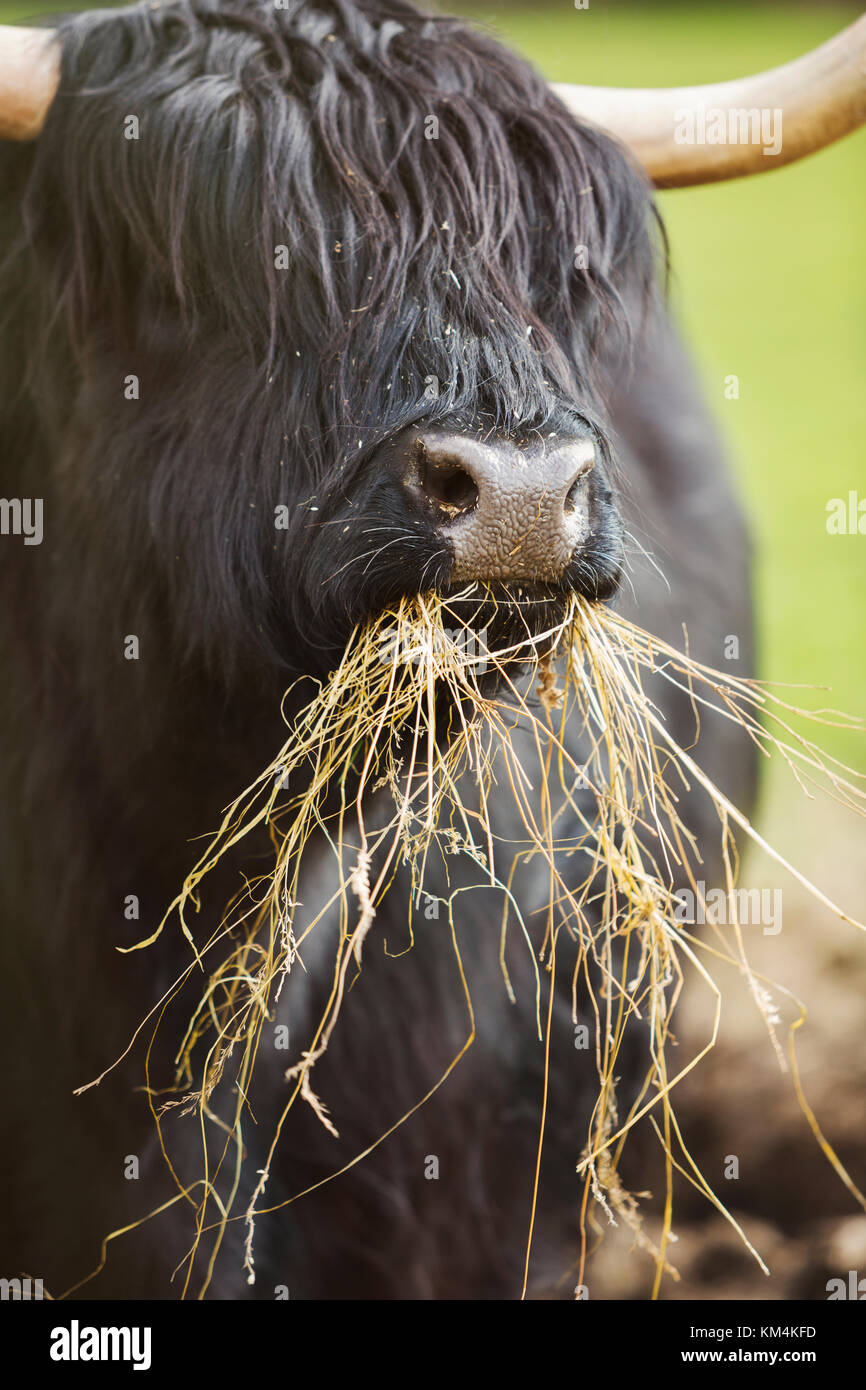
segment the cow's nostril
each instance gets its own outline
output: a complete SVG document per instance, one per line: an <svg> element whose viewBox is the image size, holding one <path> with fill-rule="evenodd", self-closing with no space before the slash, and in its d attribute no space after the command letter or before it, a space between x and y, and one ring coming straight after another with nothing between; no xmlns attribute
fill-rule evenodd
<svg viewBox="0 0 866 1390"><path fill-rule="evenodd" d="M478 488L472 476L458 463L452 460L433 460L424 450L419 469L419 481L425 495L439 511L450 519L472 510L478 502Z"/></svg>
<svg viewBox="0 0 866 1390"><path fill-rule="evenodd" d="M592 458L583 463L566 496L563 506L563 510L566 516L573 514L581 503L584 490L586 486L587 476L595 464Z"/></svg>

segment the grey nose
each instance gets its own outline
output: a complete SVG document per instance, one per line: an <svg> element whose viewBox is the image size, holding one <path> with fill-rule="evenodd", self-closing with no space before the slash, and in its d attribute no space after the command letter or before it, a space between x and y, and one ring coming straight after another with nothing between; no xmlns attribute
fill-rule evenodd
<svg viewBox="0 0 866 1390"><path fill-rule="evenodd" d="M503 439L487 443L456 434L431 431L415 439L408 484L423 503L454 552L453 581L518 579L554 582L561 577L589 528L587 503L582 482L594 465L595 450L591 439L547 440L524 448Z"/></svg>

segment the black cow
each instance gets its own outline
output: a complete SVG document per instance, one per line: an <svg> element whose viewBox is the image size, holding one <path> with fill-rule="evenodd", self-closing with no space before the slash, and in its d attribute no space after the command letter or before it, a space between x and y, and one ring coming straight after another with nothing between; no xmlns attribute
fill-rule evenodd
<svg viewBox="0 0 866 1390"><path fill-rule="evenodd" d="M29 1272L57 1295L97 1264L100 1238L174 1195L141 1086L143 1036L123 1064L78 1098L72 1092L103 1070L190 957L173 927L145 952L117 953L154 930L225 804L266 765L284 740L280 701L291 680L332 670L354 624L408 594L478 579L494 581L527 621L543 621L571 591L619 604L645 627L676 642L686 622L693 655L718 665L727 634L739 636L741 671L752 664L748 542L720 449L657 287L666 252L647 177L616 139L573 115L526 63L460 22L424 15L402 0L186 0L84 14L60 22L60 83L37 140L0 145L0 458L8 518L31 518L31 535L2 536L2 1109L2 1272ZM241 1225L230 1226L210 1288L212 1296L379 1298L512 1298L520 1292L544 1072L527 952L511 961L518 1005L508 1003L498 961L501 894L481 888L469 896L459 934L476 1013L476 1042L437 1094L359 1165L257 1223L255 1286L242 1275ZM466 1009L443 924L416 913L414 949L406 953L410 886L397 875L365 949L364 967L315 1079L341 1134L333 1139L306 1106L292 1112L271 1173L266 1205L274 1207L349 1162L420 1100L466 1040ZM580 1188L576 1172L593 1092L592 1055L574 1050L566 945L552 1031L551 1097L529 1291L570 1297ZM178 1297L169 1276L192 1242L191 1206L181 1201L114 1244L90 1295ZM749 806L754 768L744 740L710 720L699 741L700 761L740 806ZM263 1058L244 1138L253 1182L285 1098L285 1052ZM326 929L286 993L293 1044L319 1012L330 984ZM254 840L206 890L196 931L206 937L239 880L265 863L267 842ZM179 1181L196 1181L197 1120L169 1121ZM328 893L328 846L311 843L304 877L310 904ZM692 792L683 813L708 846L707 881L715 872L710 805ZM164 1028L150 1063L154 1086L166 1085L178 1033ZM526 918L545 900L546 877L528 870L516 887ZM663 713L688 743L692 712L667 689ZM541 505L541 529L530 542L519 518ZM439 1181L424 1178L428 1158L438 1157Z"/></svg>

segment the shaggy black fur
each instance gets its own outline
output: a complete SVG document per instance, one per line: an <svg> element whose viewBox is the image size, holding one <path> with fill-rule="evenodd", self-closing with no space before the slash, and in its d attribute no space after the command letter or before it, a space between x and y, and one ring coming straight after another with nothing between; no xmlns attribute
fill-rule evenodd
<svg viewBox="0 0 866 1390"><path fill-rule="evenodd" d="M379 447L410 423L452 420L513 436L567 429L574 416L598 420L601 349L610 357L629 332L624 300L645 295L652 276L649 191L610 138L577 126L529 67L455 21L428 18L398 1L383 4L174 5L84 16L64 27L63 84L22 191L26 247L7 267L31 331L26 355L20 329L6 339L34 386L62 354L66 367L61 398L35 406L43 437L75 414L83 423L75 478L87 478L87 524L123 557L134 547L147 568L115 567L128 576L117 605L132 615L170 593L177 654L206 656L222 671L252 659L305 669L324 628L344 637L340 616L374 610L448 566L442 543L431 533L384 546L382 526L405 527L405 506L374 491L357 506L349 534L326 523L343 512ZM274 508L290 504L290 530L274 533ZM128 373L141 381L137 404L123 398ZM372 547L380 552L367 571L349 562ZM190 440L207 470L183 466ZM128 115L139 117L139 140L123 138ZM579 246L588 247L588 269L574 268Z"/></svg>
<svg viewBox="0 0 866 1390"><path fill-rule="evenodd" d="M398 434L421 421L514 438L592 430L599 444L598 507L607 507L617 466L625 518L660 555L673 592L634 570L641 621L673 636L687 617L694 651L718 663L725 633L739 633L746 668L751 648L744 540L717 448L653 290L658 237L648 184L613 140L573 120L531 68L483 35L395 0L293 0L277 11L265 0L185 0L65 19L61 89L34 148L0 147L0 454L4 497L44 498L45 542L36 548L2 537L5 743L2 819L8 1104L19 1138L3 1190L15 1193L1 1248L3 1273L24 1267L58 1293L94 1260L99 1236L166 1194L143 1103L129 1098L141 1063L74 1101L70 1093L112 1058L186 956L171 932L150 952L120 957L112 948L144 936L176 892L201 834L282 743L278 704L289 677L327 671L356 620L426 583L448 584L449 552L432 526L409 527L405 500L381 462ZM495 894L471 899L469 969L481 998L478 1045L429 1108L346 1178L261 1223L258 1297L285 1282L296 1296L513 1296L518 1289L540 1089L530 980L516 1012L505 1005L493 931L502 903ZM419 1099L460 1046L466 1029L448 941L422 922L417 950L398 962L374 951L346 1029L355 1044L322 1066L320 1082L343 1135L338 1145L304 1115L287 1141L269 1193L275 1202L343 1163ZM573 1255L577 1155L592 1064L577 1077L563 986L560 1086L552 1099L550 1171L540 1213L538 1287L551 1288ZM94 1293L172 1295L167 1276L189 1233L181 1207L116 1249ZM618 529L606 519L568 583L609 591L619 567ZM750 762L708 726L704 761L747 801ZM284 1093L277 1065L247 1141L254 1151ZM408 890L397 882L380 935L404 944ZM227 1297L245 1291L230 1241L214 1289ZM237 864L205 901L212 920L237 883ZM146 1182L123 1182L125 1154L142 1154ZM448 1182L425 1182L423 1158L438 1153ZM309 1010L327 985L309 961ZM141 920L123 918L128 894L140 898ZM139 660L123 659L128 635L139 638Z"/></svg>

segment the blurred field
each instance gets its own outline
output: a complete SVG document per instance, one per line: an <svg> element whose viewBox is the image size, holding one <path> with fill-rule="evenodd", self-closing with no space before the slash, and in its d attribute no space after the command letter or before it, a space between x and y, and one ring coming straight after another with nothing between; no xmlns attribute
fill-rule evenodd
<svg viewBox="0 0 866 1390"><path fill-rule="evenodd" d="M762 676L831 687L830 704L862 716L866 711L866 536L830 536L826 530L827 501L855 490L866 499L866 252L866 135L866 130L810 159L761 178L660 195L673 261L673 303L702 369L707 396L724 428L754 528ZM721 1044L682 1093L688 1134L715 1188L739 1215L774 1270L769 1281L744 1257L722 1221L683 1187L680 1257L670 1256L688 1275L682 1296L823 1297L825 1279L851 1267L866 1273L866 1220L823 1160L779 1071L756 1010L732 971ZM527 55L550 79L621 85L685 84L730 78L785 62L819 44L855 17L859 9L833 5L706 4L629 6L592 0L587 11L562 0L556 6L462 10ZM784 928L777 937L753 929L754 964L787 984L811 1006L802 1045L803 1083L822 1123L861 1186L866 1185L864 1136L866 940L816 908L794 884L784 880ZM854 914L866 915L866 866L863 826L803 798L786 777L773 774L766 783L760 829ZM614 1238L595 1267L596 1291L646 1294L645 1264L621 1260ZM695 992L687 1000L682 1045L690 1052L706 1035L707 1001ZM828 729L823 745L860 767L866 767L866 738ZM745 881L762 887L783 882L779 870L751 857ZM0 4L0 22L33 15L37 4ZM723 1183L724 1156L733 1151L742 1159L739 1183ZM724 399L727 375L739 377L740 399ZM640 1183L661 1191L657 1175Z"/></svg>

